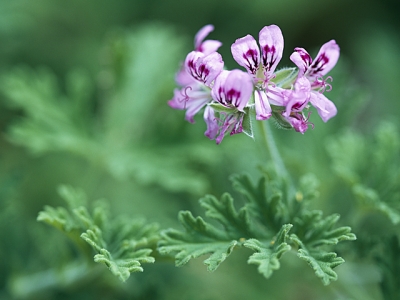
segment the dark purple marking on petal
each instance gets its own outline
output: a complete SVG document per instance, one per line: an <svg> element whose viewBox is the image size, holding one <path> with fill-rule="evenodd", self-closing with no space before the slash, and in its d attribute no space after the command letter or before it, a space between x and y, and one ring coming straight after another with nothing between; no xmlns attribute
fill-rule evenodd
<svg viewBox="0 0 400 300"><path fill-rule="evenodd" d="M270 47L269 45L265 45L265 46L263 49L263 65L266 69L268 72L271 68L271 66L275 64L277 58L276 55L276 49L274 45L273 45ZM268 62L268 58L270 59Z"/></svg>
<svg viewBox="0 0 400 300"><path fill-rule="evenodd" d="M301 51L298 51L299 54L301 58L306 64L307 68L312 62L312 60L309 54Z"/></svg>
<svg viewBox="0 0 400 300"><path fill-rule="evenodd" d="M259 64L258 58L257 51L253 49L249 49L246 53L243 54L243 58L245 59L247 63L247 67L249 71L253 74L255 74L258 68Z"/></svg>
<svg viewBox="0 0 400 300"><path fill-rule="evenodd" d="M312 76L317 74L323 71L324 68L329 61L329 58L325 55L327 54L323 53L314 61L310 67L310 71L309 75Z"/></svg>
<svg viewBox="0 0 400 300"><path fill-rule="evenodd" d="M228 103L233 105L237 107L240 105L240 98L241 92L234 89L230 89L227 93L226 91L226 100Z"/></svg>
<svg viewBox="0 0 400 300"><path fill-rule="evenodd" d="M188 65L190 70L190 74L196 79L202 82L206 82L207 80L208 74L209 76L210 71L206 66L205 64L201 64L197 69L196 67L193 60L189 60Z"/></svg>

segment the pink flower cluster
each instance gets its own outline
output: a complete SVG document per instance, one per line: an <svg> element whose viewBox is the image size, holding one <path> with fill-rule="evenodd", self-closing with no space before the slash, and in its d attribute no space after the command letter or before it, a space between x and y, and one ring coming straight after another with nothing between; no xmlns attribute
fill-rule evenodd
<svg viewBox="0 0 400 300"><path fill-rule="evenodd" d="M195 115L204 108L204 119L207 125L206 136L219 144L227 133L234 134L243 132L252 136L251 130L247 124L251 123L249 118L251 114L255 113L255 119L261 121L273 117L280 123L303 134L312 123L308 122L309 113L305 116L304 111L308 109L310 104L316 108L324 123L337 114L337 110L334 104L322 94L326 91L330 91L333 87L327 82L332 80L332 76L324 77L335 65L339 57L340 48L333 39L324 44L313 61L306 49L296 47L290 58L297 68L288 68L275 71L282 57L284 45L283 36L279 27L275 25L266 26L260 31L258 42L250 35L237 39L232 45L231 50L233 57L238 64L246 69L247 73L237 69L228 71L224 69L224 63L221 56L217 51L222 43L215 40L205 40L208 34L215 28L211 25L205 25L195 36L195 50L188 54L182 67L176 76L176 81L179 86L174 92L174 96L168 103L171 108L186 110L186 120L193 123Z"/></svg>

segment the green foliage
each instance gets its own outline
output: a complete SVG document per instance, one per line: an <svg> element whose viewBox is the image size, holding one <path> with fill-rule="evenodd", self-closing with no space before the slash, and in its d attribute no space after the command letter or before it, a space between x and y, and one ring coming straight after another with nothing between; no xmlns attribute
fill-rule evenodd
<svg viewBox="0 0 400 300"><path fill-rule="evenodd" d="M232 252L235 247L245 247L255 251L248 259L248 264L256 264L260 273L268 279L280 266L280 259L284 254L292 249L296 250L299 258L306 261L312 268L325 285L338 278L333 269L345 261L333 252L326 252L324 248L346 240L355 240L355 235L351 233L349 227L334 228L339 218L337 214L323 218L321 211L307 209L307 203L315 195L315 191L311 190L315 185L309 176L305 178L296 194L292 195L282 182L269 180L265 177L261 178L257 185L253 185L248 176L234 176L233 181L235 189L245 197L246 202L238 211L234 206L233 198L229 194L225 194L219 199L212 196L207 196L200 200L200 204L205 210L206 217L220 224L219 228L200 217L194 217L190 211L182 211L179 215L179 220L185 231L169 229L162 232L162 239L158 248L161 254L175 256L176 266L182 266L192 259L207 254L211 254L204 262L208 267L208 271L214 271ZM305 182L311 183L307 186L303 186Z"/></svg>
<svg viewBox="0 0 400 300"><path fill-rule="evenodd" d="M275 72L275 76L271 81L279 86L283 88L290 88L293 83L295 80L298 73L298 70L295 68L283 68Z"/></svg>
<svg viewBox="0 0 400 300"><path fill-rule="evenodd" d="M272 275L273 271L280 269L280 264L279 260L284 253L291 250L291 246L287 242L288 238L288 233L292 226L291 224L287 224L282 226L275 239L270 242L270 245L264 245L256 239L250 239L244 242L244 246L250 249L255 251L255 253L249 257L248 262L250 264L254 264L258 265L258 270L264 277L268 278Z"/></svg>
<svg viewBox="0 0 400 300"><path fill-rule="evenodd" d="M165 116L170 109L166 103L168 97L172 97L174 85L173 74L184 54L183 41L175 36L169 27L151 24L130 32L116 31L110 34L103 50L104 61L97 79L89 73L79 69L73 69L67 73L64 80L59 80L53 72L47 68L31 69L27 67L16 67L0 76L0 90L9 107L22 113L22 117L15 120L8 129L8 138L15 144L23 146L36 155L43 155L49 153L67 153L84 159L97 168L104 170L120 181L130 177L140 184L155 184L166 190L174 192L184 192L196 195L203 194L210 187L206 176L198 174L195 166L199 164L210 166L216 163L218 158L216 152L204 147L195 140L191 143L183 145L174 142L173 136L182 132L181 123L177 123L178 118L171 119ZM165 136L170 136L169 140L165 142ZM161 48L164 56L159 57Z"/></svg>
<svg viewBox="0 0 400 300"><path fill-rule="evenodd" d="M375 129L373 136L367 138L354 132L347 132L334 139L332 139L328 145L328 149L333 161L333 168L351 188L354 195L363 209L380 212L387 216L390 221L394 224L399 224L400 220L400 136L398 128L393 124L388 122L384 122Z"/></svg>
<svg viewBox="0 0 400 300"><path fill-rule="evenodd" d="M399 275L400 265L400 259L399 255L400 251L400 244L399 237L395 236L391 236L390 238L384 240L381 244L383 248L383 254L375 254L374 258L380 267L382 275L382 279L380 283L383 295L387 299L393 300L397 299L400 292L400 279Z"/></svg>
<svg viewBox="0 0 400 300"><path fill-rule="evenodd" d="M87 244L98 254L94 254L94 261L106 265L112 273L122 281L127 280L132 272L143 272L142 263L154 263L154 257L150 256L152 249L158 239L158 226L154 224L148 224L143 220L120 218L115 219L111 221L108 216L108 209L99 202L90 214L86 207L86 199L83 192L67 186L62 186L59 191L61 195L68 204L68 209L61 207L55 208L46 206L44 210L40 212L37 219L50 225L60 230L68 236L84 252L88 252ZM86 246L83 241L87 242Z"/></svg>

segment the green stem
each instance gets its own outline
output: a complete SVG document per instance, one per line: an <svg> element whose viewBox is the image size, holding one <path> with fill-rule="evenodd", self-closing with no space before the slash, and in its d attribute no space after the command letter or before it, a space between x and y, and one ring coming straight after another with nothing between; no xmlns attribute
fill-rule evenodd
<svg viewBox="0 0 400 300"><path fill-rule="evenodd" d="M294 193L295 191L293 182L285 166L281 156L277 147L268 121L263 122L257 121L259 126L264 143L268 152L276 173L278 176L288 182L290 193Z"/></svg>
<svg viewBox="0 0 400 300"><path fill-rule="evenodd" d="M272 134L271 128L270 127L268 121L264 122L262 122L258 121L263 140L268 151L271 160L274 165L275 172L276 172L279 177L287 177L288 173L279 152Z"/></svg>

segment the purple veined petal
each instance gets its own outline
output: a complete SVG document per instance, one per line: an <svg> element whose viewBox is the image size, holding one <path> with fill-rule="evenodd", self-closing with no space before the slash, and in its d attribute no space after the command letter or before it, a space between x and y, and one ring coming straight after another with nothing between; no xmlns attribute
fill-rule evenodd
<svg viewBox="0 0 400 300"><path fill-rule="evenodd" d="M260 53L259 48L255 39L250 35L246 35L245 37L237 39L231 46L231 52L236 62L241 66L245 67L247 71L251 74L256 75L258 69L260 64Z"/></svg>
<svg viewBox="0 0 400 300"><path fill-rule="evenodd" d="M324 122L326 122L337 114L337 109L333 102L326 98L323 94L316 91L312 91L311 93L310 102L317 110L318 113Z"/></svg>
<svg viewBox="0 0 400 300"><path fill-rule="evenodd" d="M299 72L298 76L302 76L305 74L312 63L312 59L308 52L305 49L301 48L295 48L293 53L291 54L290 58L295 65L299 68Z"/></svg>
<svg viewBox="0 0 400 300"><path fill-rule="evenodd" d="M230 71L226 70L223 70L218 76L215 81L213 87L211 91L211 95L214 100L224 105L229 105L226 101L226 97L225 93L224 84L228 75Z"/></svg>
<svg viewBox="0 0 400 300"><path fill-rule="evenodd" d="M285 100L285 96L288 91L289 90L283 89L283 88L271 85L269 85L267 90L266 93L268 100L269 103L273 105L280 106L284 106L287 101Z"/></svg>
<svg viewBox="0 0 400 300"><path fill-rule="evenodd" d="M256 120L260 120L260 121L269 119L270 118L272 114L272 110L270 105L266 94L264 91L256 90L255 89L254 96L255 106L256 116Z"/></svg>
<svg viewBox="0 0 400 300"><path fill-rule="evenodd" d="M302 113L292 113L290 116L286 117L286 119L291 125L295 130L297 132L304 134L306 130L307 131L309 123L310 124L307 119L305 119Z"/></svg>
<svg viewBox="0 0 400 300"><path fill-rule="evenodd" d="M293 112L301 112L308 103L310 99L311 93L311 85L309 80L304 76L300 76L302 77L298 77L294 85L294 90L284 91L285 95L285 102L286 109L283 115L287 117Z"/></svg>
<svg viewBox="0 0 400 300"><path fill-rule="evenodd" d="M187 56L185 62L185 68L188 73L195 79L203 83L209 87L211 83L216 78L223 69L224 63L220 54L216 52L206 55L203 53L196 51L191 51Z"/></svg>
<svg viewBox="0 0 400 300"><path fill-rule="evenodd" d="M242 114L237 114L233 116L235 119L234 125L230 134L231 135L238 134L243 132L243 123L244 113L240 113Z"/></svg>
<svg viewBox="0 0 400 300"><path fill-rule="evenodd" d="M307 75L311 77L316 77L325 76L336 64L339 58L340 53L340 49L335 40L331 40L323 45L319 51L316 57L309 68Z"/></svg>
<svg viewBox="0 0 400 300"><path fill-rule="evenodd" d="M269 79L271 76L282 57L284 45L284 41L282 33L279 27L275 25L269 25L271 26L266 26L260 31L259 36L259 42L261 47L262 59L262 63L265 69L266 78Z"/></svg>
<svg viewBox="0 0 400 300"><path fill-rule="evenodd" d="M204 113L204 120L207 126L207 128L205 132L205 136L212 140L215 139L219 131L219 126L217 118L216 119L214 111L210 106L206 106Z"/></svg>
<svg viewBox="0 0 400 300"><path fill-rule="evenodd" d="M213 99L228 107L236 107L239 111L243 111L244 108L247 104L251 96L253 89L253 85L251 77L246 73L242 71L238 70L234 70L230 71L224 70L220 74L216 79L211 94Z"/></svg>
<svg viewBox="0 0 400 300"><path fill-rule="evenodd" d="M219 128L219 133L217 137L216 138L216 143L219 144L221 143L226 133L230 131L230 135L241 133L243 129L242 124L243 120L243 116L241 116L237 114L227 114L222 122L222 124Z"/></svg>
<svg viewBox="0 0 400 300"><path fill-rule="evenodd" d="M214 30L214 26L210 24L204 26L196 33L194 41L195 50L201 52L202 52L199 48L203 42L204 40L208 35L208 34Z"/></svg>

